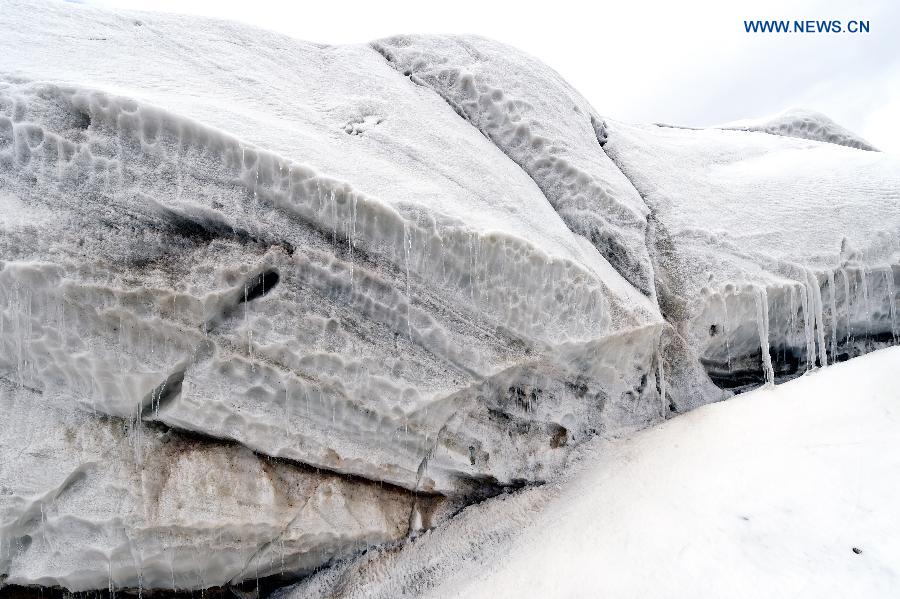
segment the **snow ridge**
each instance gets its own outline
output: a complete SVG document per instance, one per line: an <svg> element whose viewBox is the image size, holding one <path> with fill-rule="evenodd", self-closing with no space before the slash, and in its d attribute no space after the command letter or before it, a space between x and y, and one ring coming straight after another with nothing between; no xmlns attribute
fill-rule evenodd
<svg viewBox="0 0 900 599"><path fill-rule="evenodd" d="M875 147L853 132L839 125L822 113L806 109L796 108L790 108L778 114L758 119L750 119L735 121L721 125L717 128L747 131L753 131L830 143L868 151L878 151Z"/></svg>

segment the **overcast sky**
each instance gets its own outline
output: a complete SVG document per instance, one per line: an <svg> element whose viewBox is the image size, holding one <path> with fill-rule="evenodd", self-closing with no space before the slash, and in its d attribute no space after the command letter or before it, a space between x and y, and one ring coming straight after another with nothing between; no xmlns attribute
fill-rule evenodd
<svg viewBox="0 0 900 599"><path fill-rule="evenodd" d="M779 1L730 2L726 0L594 1L545 0L541 1L327 0L284 2L257 0L237 2L206 0L86 0L93 4L206 15L242 21L307 40L334 44L363 42L403 32L470 33L491 37L518 47L549 63L585 95L602 115L634 122L661 122L695 126L712 125L738 119L763 116L794 106L820 110L882 149L900 155L900 0L875 0L847 2ZM746 34L744 19L784 19L869 20L870 34Z"/></svg>

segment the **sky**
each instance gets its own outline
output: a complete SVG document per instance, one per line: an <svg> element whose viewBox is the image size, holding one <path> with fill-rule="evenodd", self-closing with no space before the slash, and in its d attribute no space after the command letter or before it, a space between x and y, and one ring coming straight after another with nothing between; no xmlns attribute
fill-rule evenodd
<svg viewBox="0 0 900 599"><path fill-rule="evenodd" d="M563 75L605 116L632 122L658 122L690 126L708 126L746 118L763 117L793 106L817 110L869 140L878 148L900 156L900 3L895 0L866 0L851 2L760 0L751 2L619 0L615 2L580 0L441 2L422 0L336 0L287 2L259 0L237 2L205 0L84 0L95 5L204 15L244 22L306 40L332 44L357 43L401 33L466 33L490 37L517 47L543 60ZM869 20L869 34L747 34L743 21L760 19Z"/></svg>

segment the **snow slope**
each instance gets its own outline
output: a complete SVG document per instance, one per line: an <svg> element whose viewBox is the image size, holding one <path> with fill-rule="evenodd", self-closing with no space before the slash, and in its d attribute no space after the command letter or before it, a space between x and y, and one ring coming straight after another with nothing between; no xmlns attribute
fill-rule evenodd
<svg viewBox="0 0 900 599"><path fill-rule="evenodd" d="M900 587L900 478L900 390L895 383L900 348L889 348L776 386L760 389L726 402L703 407L627 439L585 446L568 474L558 482L468 508L443 527L424 534L400 550L374 553L345 569L327 570L278 597L548 597L653 597L810 598L833 597L895 597Z"/></svg>

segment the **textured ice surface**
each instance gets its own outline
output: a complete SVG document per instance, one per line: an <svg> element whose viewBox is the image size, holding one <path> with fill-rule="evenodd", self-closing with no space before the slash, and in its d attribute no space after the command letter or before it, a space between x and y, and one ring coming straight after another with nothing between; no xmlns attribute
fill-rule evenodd
<svg viewBox="0 0 900 599"><path fill-rule="evenodd" d="M654 297L653 274L644 239L648 210L640 197L602 150L607 134L604 121L581 95L545 64L506 45L485 38L452 36L399 36L372 43L398 71L416 83L434 89L464 119L476 127L530 176L572 231L590 240L615 268L632 284L650 297Z"/></svg>
<svg viewBox="0 0 900 599"><path fill-rule="evenodd" d="M324 471L318 484L343 474L417 491L479 495L503 486L543 480L557 470L571 447L591 436L645 426L662 418L657 347L663 324L655 303L612 267L595 246L569 229L530 176L434 92L412 83L369 46L323 47L230 24L162 16L138 17L77 6L5 3L0 78L0 367L4 381L41 397L39 420L53 426L58 414L81 410L125 422L143 421L172 434L199 433L216 442L237 442L253 464L252 451ZM8 564L10 582L106 588L96 563L125 560L114 580L115 586L170 586L140 566L138 541L83 554L72 536L55 544L53 559L38 557L38 544L12 552L23 557ZM407 528L409 509L400 515L376 494L371 509L387 515L363 535L337 517L328 525L302 521L284 567L297 574L354 548L393 539ZM283 524L248 514L246 524L258 531L245 552L219 558L214 517L202 533L145 549L168 556L183 544L204 557L185 569L209 571L195 587L252 575L234 565L256 554L264 572L279 559L259 550ZM80 518L104 536L117 530L134 508L99 501ZM109 484L120 485L132 503L142 500L143 486L89 480L84 497L103 496ZM187 511L216 498L174 488ZM306 550L305 529L335 538ZM322 497L323 510L341 508L340 492ZM78 580L54 566L58 561L86 574ZM262 485L259 469L247 471L245 485ZM238 524L223 510L222 535Z"/></svg>
<svg viewBox="0 0 900 599"><path fill-rule="evenodd" d="M896 596L900 574L900 520L895 506L900 499L900 484L894 472L900 467L900 419L896 408L900 393L895 381L900 349L892 347L772 388L762 389L683 415L626 440L585 445L567 474L557 482L501 497L467 508L442 527L423 534L400 550L372 552L352 564L324 570L297 587L276 595L279 599L448 597L609 597L857 597L886 598Z"/></svg>
<svg viewBox="0 0 900 599"><path fill-rule="evenodd" d="M668 414L896 341L898 162L876 153L743 131L691 131L622 125L603 119L551 69L505 46L480 38L402 37L342 48L308 43L239 25L184 17L107 12L79 5L6 1L0 14L0 354L3 401L21 412L4 425L0 575L12 582L77 588L172 587L164 572L175 568L176 588L196 588L280 573L294 575L428 526L432 494L465 501L553 477L575 446L598 434L607 437L658 422ZM35 434L48 448L35 451L31 470L15 466Z"/></svg>
<svg viewBox="0 0 900 599"><path fill-rule="evenodd" d="M776 378L783 379L896 342L900 331L898 282L900 267L900 161L891 156L824 143L735 131L681 129L607 122L610 137L605 149L643 196L651 211L650 234L661 309L675 331L667 353L670 398L679 409L718 395L714 388L699 389L692 381L700 380L692 356L698 358L714 382L724 389L740 389Z"/></svg>
<svg viewBox="0 0 900 599"><path fill-rule="evenodd" d="M201 589L259 576L309 572L323 562L323 558L347 555L369 545L394 541L407 533L407 522L417 500L401 490L328 475L292 464L265 459L240 446L189 437L145 426L138 421L101 417L75 409L62 409L34 390L0 381L0 452L0 567L6 583L60 586L73 590L107 589L111 591L125 587L160 588L170 590Z"/></svg>
<svg viewBox="0 0 900 599"><path fill-rule="evenodd" d="M740 120L721 125L719 128L763 132L778 135L821 141L866 150L877 150L872 145L858 135L839 125L825 115L812 110L793 108L765 118Z"/></svg>

